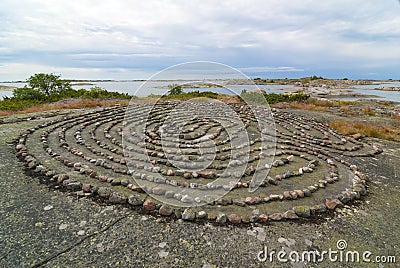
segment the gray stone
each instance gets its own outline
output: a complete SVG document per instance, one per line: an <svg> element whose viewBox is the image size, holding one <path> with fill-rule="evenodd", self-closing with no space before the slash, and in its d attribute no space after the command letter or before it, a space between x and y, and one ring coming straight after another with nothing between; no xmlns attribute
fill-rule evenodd
<svg viewBox="0 0 400 268"><path fill-rule="evenodd" d="M220 213L217 215L216 222L222 224L226 223L228 219L227 215L223 213Z"/></svg>
<svg viewBox="0 0 400 268"><path fill-rule="evenodd" d="M187 195L183 195L181 199L182 202L185 203L193 203L194 201L194 200L191 196Z"/></svg>
<svg viewBox="0 0 400 268"><path fill-rule="evenodd" d="M272 193L269 197L271 201L276 201L280 199L280 195L273 194ZM283 195L282 196L283 198Z"/></svg>
<svg viewBox="0 0 400 268"><path fill-rule="evenodd" d="M294 190L295 193L296 191L296 193L299 198L303 198L305 195L303 191L299 190Z"/></svg>
<svg viewBox="0 0 400 268"><path fill-rule="evenodd" d="M115 180L112 180L111 185L113 186L117 186L121 184L121 180L117 179L113 179Z"/></svg>
<svg viewBox="0 0 400 268"><path fill-rule="evenodd" d="M36 161L32 161L28 163L28 168L31 169L35 169L37 165L37 162Z"/></svg>
<svg viewBox="0 0 400 268"><path fill-rule="evenodd" d="M168 216L172 215L173 211L174 211L173 208L167 205L162 205L159 210L159 214L164 216Z"/></svg>
<svg viewBox="0 0 400 268"><path fill-rule="evenodd" d="M164 195L166 191L164 188L160 187L155 187L152 189L152 193L158 195Z"/></svg>
<svg viewBox="0 0 400 268"><path fill-rule="evenodd" d="M66 188L69 190L74 191L78 191L82 189L82 183L78 182L71 182L67 184Z"/></svg>
<svg viewBox="0 0 400 268"><path fill-rule="evenodd" d="M127 186L131 183L130 182L128 179L122 179L121 181L121 185L126 187Z"/></svg>
<svg viewBox="0 0 400 268"><path fill-rule="evenodd" d="M337 197L341 202L345 204L351 201L352 200L351 195L349 192L344 192L342 193L337 195Z"/></svg>
<svg viewBox="0 0 400 268"><path fill-rule="evenodd" d="M289 191L284 191L283 193L284 199L291 200L292 198L292 197Z"/></svg>
<svg viewBox="0 0 400 268"><path fill-rule="evenodd" d="M99 187L97 193L100 197L105 198L109 198L109 197L113 191L113 190L107 187Z"/></svg>
<svg viewBox="0 0 400 268"><path fill-rule="evenodd" d="M325 204L317 204L319 205L314 205L311 209L312 212L314 213L321 214L319 213L324 213L328 210L327 209Z"/></svg>
<svg viewBox="0 0 400 268"><path fill-rule="evenodd" d="M305 197L310 197L312 194L310 190L308 189L304 189L302 190L303 192Z"/></svg>
<svg viewBox="0 0 400 268"><path fill-rule="evenodd" d="M182 219L188 221L193 221L195 219L196 215L194 211L191 210L193 209L188 208L187 209L186 208L182 214Z"/></svg>
<svg viewBox="0 0 400 268"><path fill-rule="evenodd" d="M364 185L360 184L358 184L353 187L353 191L360 193L361 196L365 196L367 193L367 191Z"/></svg>
<svg viewBox="0 0 400 268"><path fill-rule="evenodd" d="M204 211L200 211L199 213L198 211L197 218L202 219L207 219L207 215L208 216L206 212Z"/></svg>
<svg viewBox="0 0 400 268"><path fill-rule="evenodd" d="M245 202L243 200L239 199L233 199L233 204L239 206L243 207L246 206Z"/></svg>
<svg viewBox="0 0 400 268"><path fill-rule="evenodd" d="M52 177L57 174L56 173L56 172L52 170L48 171L47 171L45 175L48 177Z"/></svg>
<svg viewBox="0 0 400 268"><path fill-rule="evenodd" d="M62 183L64 181L69 179L69 176L66 174L61 174L59 175L58 176L57 181L58 183Z"/></svg>
<svg viewBox="0 0 400 268"><path fill-rule="evenodd" d="M117 192L113 192L113 194L112 192L109 198L109 201L114 204L122 204L126 203L126 199L127 200L126 196L121 193Z"/></svg>
<svg viewBox="0 0 400 268"><path fill-rule="evenodd" d="M181 219L182 217L182 211L179 209L174 209L174 214L177 219Z"/></svg>
<svg viewBox="0 0 400 268"><path fill-rule="evenodd" d="M287 211L283 214L283 217L286 219L298 219L299 217L295 212L294 210L289 210Z"/></svg>
<svg viewBox="0 0 400 268"><path fill-rule="evenodd" d="M175 193L172 191L166 191L164 195L168 198L173 198Z"/></svg>
<svg viewBox="0 0 400 268"><path fill-rule="evenodd" d="M277 185L277 183L276 179L272 178L273 177L268 177L267 180L268 183L273 185Z"/></svg>
<svg viewBox="0 0 400 268"><path fill-rule="evenodd" d="M128 196L128 203L134 206L141 206L144 202L144 201L140 196L140 195L135 194Z"/></svg>
<svg viewBox="0 0 400 268"><path fill-rule="evenodd" d="M232 204L232 199L220 198L222 199L220 199L216 201L216 204L220 205L225 206Z"/></svg>

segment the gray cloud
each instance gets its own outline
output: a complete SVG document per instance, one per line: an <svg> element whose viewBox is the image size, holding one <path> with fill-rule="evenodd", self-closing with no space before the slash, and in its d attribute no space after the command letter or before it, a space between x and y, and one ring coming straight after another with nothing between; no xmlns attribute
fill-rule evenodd
<svg viewBox="0 0 400 268"><path fill-rule="evenodd" d="M153 72L184 61L203 60L217 61L247 70L262 70L262 75L274 77L277 72L297 76L315 74L334 76L344 73L356 77L366 76L375 77L400 76L400 6L398 1L352 0L323 1L309 0L232 1L98 1L82 0L77 4L71 1L17 1L3 0L0 5L0 80L23 79L35 72L58 69L64 76L80 78L118 78L140 74L146 77L124 77L129 78L146 78ZM288 70L280 70L281 66L289 66ZM25 67L11 70L11 66Z"/></svg>

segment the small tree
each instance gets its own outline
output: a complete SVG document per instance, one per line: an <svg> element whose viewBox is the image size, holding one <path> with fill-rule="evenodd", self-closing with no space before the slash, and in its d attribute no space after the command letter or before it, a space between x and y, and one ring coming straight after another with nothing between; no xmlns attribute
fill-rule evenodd
<svg viewBox="0 0 400 268"><path fill-rule="evenodd" d="M35 90L37 90L41 92L46 95L56 94L71 89L71 87L68 81L62 80L61 80L59 75L39 73L32 76L27 80L29 87Z"/></svg>
<svg viewBox="0 0 400 268"><path fill-rule="evenodd" d="M170 84L169 86L168 84L169 92L168 90L169 95L179 95L183 93L183 89L181 85L175 84Z"/></svg>

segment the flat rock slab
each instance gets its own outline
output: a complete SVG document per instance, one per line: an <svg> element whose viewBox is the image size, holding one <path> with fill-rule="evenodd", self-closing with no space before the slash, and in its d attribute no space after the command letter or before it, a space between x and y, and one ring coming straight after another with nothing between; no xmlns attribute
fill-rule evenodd
<svg viewBox="0 0 400 268"><path fill-rule="evenodd" d="M398 203L400 199L400 183L398 179L400 156L398 144L389 142L383 143L391 154L384 153L366 161L358 160L354 163L364 169L374 180L369 189L371 194L364 198L368 202L360 202L356 207L352 206L345 207L342 212L335 212L335 217L328 216L325 220L303 224L295 224L288 222L282 222L256 227L265 230L256 229L252 226L216 226L209 224L198 224L150 216L143 216L132 210L117 206L104 206L85 198L78 199L61 192L49 190L47 186L39 183L37 179L25 175L23 165L17 160L13 146L7 145L24 129L33 126L41 122L34 120L0 125L0 219L0 241L1 246L0 267L58 267L80 267L84 266L109 267L114 266L147 267L166 266L185 267L189 266L199 267L226 266L256 267L283 266L276 262L272 265L257 261L257 255L267 244L270 249L286 249L302 251L311 246L322 250L335 249L338 239L345 239L351 249L372 251L374 255L396 254L399 259L400 225L398 219L400 213ZM343 267L341 263L322 262L318 267Z"/></svg>

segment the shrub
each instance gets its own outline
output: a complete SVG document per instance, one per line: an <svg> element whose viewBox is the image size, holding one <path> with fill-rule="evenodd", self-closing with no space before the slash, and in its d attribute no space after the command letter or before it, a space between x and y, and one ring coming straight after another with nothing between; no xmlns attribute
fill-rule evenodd
<svg viewBox="0 0 400 268"><path fill-rule="evenodd" d="M268 104L273 104L283 102L295 102L295 101L299 102L307 100L310 96L306 94L300 93L289 94L263 93L262 95L258 92L249 92L245 90L243 90L240 95L241 99L251 104L261 104L265 103L263 99L259 96L263 96Z"/></svg>
<svg viewBox="0 0 400 268"><path fill-rule="evenodd" d="M314 76L310 77L310 80L314 80L323 79L323 77L321 76L317 77L319 76L313 75Z"/></svg>
<svg viewBox="0 0 400 268"><path fill-rule="evenodd" d="M44 100L46 97L47 96L40 91L39 90L26 87L22 87L24 88L17 88L13 90L13 98L17 100Z"/></svg>
<svg viewBox="0 0 400 268"><path fill-rule="evenodd" d="M95 87L88 90L83 89L75 90L71 88L66 88L65 90L47 95L37 89L28 88L27 86L23 88L18 88L13 91L13 97L9 98L4 98L0 103L0 110L11 111L25 110L30 107L40 105L46 103L53 103L61 100L70 99L107 99L105 100L114 99L130 99L133 97L126 93L112 92L108 91L99 87ZM6 112L1 114L7 114Z"/></svg>
<svg viewBox="0 0 400 268"><path fill-rule="evenodd" d="M217 99L219 95L218 93L208 91L202 92L196 91L193 91L184 93L176 94L171 94L162 96L163 99L175 99L184 100L194 98L208 98Z"/></svg>
<svg viewBox="0 0 400 268"><path fill-rule="evenodd" d="M147 96L149 98L160 98L163 96L160 94L153 94L153 93Z"/></svg>
<svg viewBox="0 0 400 268"><path fill-rule="evenodd" d="M168 89L168 94L171 95L179 95L183 93L183 89L181 85L175 84L170 84L169 86L168 84L169 91Z"/></svg>

